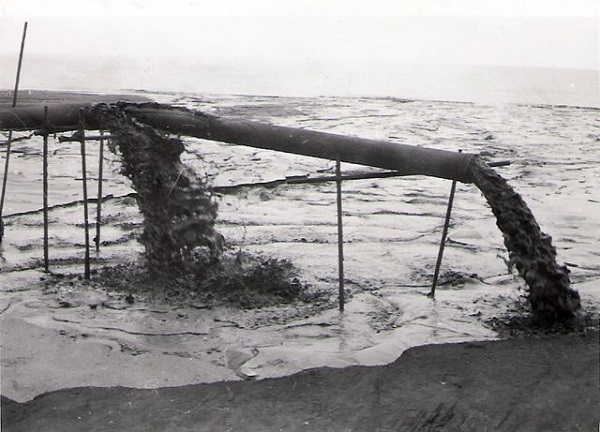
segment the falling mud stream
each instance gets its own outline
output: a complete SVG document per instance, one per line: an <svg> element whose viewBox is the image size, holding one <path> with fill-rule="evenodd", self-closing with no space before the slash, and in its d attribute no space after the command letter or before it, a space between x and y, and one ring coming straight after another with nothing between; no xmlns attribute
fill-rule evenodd
<svg viewBox="0 0 600 432"><path fill-rule="evenodd" d="M199 179L191 168L181 163L180 156L185 149L181 139L166 137L147 125L137 122L118 109L104 105L102 114L105 126L111 131L122 157L122 173L132 181L133 187L136 191L138 204L144 219L144 230L141 242L145 248L149 271L165 274L173 274L180 270L195 247L200 246L208 247L212 259L217 259L223 250L223 236L214 230L214 225L217 214L217 205L205 184ZM112 151L117 150L113 144Z"/></svg>
<svg viewBox="0 0 600 432"><path fill-rule="evenodd" d="M570 287L569 271L566 266L559 266L556 261L556 252L549 235L542 232L533 214L519 194L509 185L507 181L484 163L476 160L470 166L475 185L482 191L496 218L498 227L502 232L505 245L509 253L510 263L514 265L529 287L529 299L534 316L542 322L547 323L559 322L573 325L579 317L581 308L579 294Z"/></svg>

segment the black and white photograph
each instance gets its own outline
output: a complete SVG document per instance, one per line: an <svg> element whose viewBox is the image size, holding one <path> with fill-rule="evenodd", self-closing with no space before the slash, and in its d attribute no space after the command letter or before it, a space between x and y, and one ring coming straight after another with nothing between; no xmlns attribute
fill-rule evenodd
<svg viewBox="0 0 600 432"><path fill-rule="evenodd" d="M597 432L600 426L600 6L597 0L86 0L0 0L0 375L1 432L58 431L242 431L444 431Z"/></svg>

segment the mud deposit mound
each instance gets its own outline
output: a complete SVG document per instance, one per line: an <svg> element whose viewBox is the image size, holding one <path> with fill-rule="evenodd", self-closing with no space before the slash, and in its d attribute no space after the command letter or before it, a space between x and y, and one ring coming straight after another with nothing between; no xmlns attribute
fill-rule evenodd
<svg viewBox="0 0 600 432"><path fill-rule="evenodd" d="M108 266L98 269L93 279L94 283L105 289L112 289L127 295L132 303L138 295L147 299L177 306L191 306L197 308L209 308L221 306L232 306L238 308L249 309L288 304L299 302L317 304L330 302L330 297L327 293L317 291L300 281L298 271L290 261L283 259L269 258L241 251L224 254L218 263L210 263L202 260L202 256L190 264L190 268L184 269L179 274L164 275L150 274L144 264L135 264ZM48 285L61 284L62 280L55 278Z"/></svg>
<svg viewBox="0 0 600 432"><path fill-rule="evenodd" d="M586 333L526 339L426 346L410 349L392 364L379 367L354 367L342 369L314 369L288 377L251 382L228 382L148 390L136 390L124 388L83 388L62 390L43 395L21 405L4 398L2 406L3 430L10 432L38 430L137 431L157 430L184 431L266 430L339 431L345 430L443 431L595 431L600 419L598 408L598 331Z"/></svg>

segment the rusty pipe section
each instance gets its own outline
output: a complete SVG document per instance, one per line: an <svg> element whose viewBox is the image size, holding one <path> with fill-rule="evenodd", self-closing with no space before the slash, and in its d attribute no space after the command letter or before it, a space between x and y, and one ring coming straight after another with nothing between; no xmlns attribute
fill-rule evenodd
<svg viewBox="0 0 600 432"><path fill-rule="evenodd" d="M468 183L473 181L469 167L476 155L407 145L380 140L367 139L298 128L279 126L250 121L222 118L186 109L153 103L134 104L128 103L87 105L86 126L90 129L102 128L104 116L108 110L118 109L137 120L165 132L216 141L313 157L335 160L339 157L340 161L398 171L406 175L425 175ZM0 109L0 130L27 130L40 128L43 123L43 107ZM53 131L75 130L77 126L78 113L83 104L61 104L49 107L48 120Z"/></svg>

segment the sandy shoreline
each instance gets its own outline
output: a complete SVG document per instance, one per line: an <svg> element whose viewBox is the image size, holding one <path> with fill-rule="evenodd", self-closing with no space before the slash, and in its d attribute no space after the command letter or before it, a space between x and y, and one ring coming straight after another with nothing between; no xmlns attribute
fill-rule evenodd
<svg viewBox="0 0 600 432"><path fill-rule="evenodd" d="M358 431L363 430L394 431L567 431L596 431L600 420L598 378L599 333L591 330L585 334L550 336L529 339L422 346L408 350L397 361L385 366L311 370L287 377L250 382L227 382L155 389L135 390L121 387L67 389L45 394L25 404L18 404L3 398L2 410L3 430L13 432L37 430L136 431L158 430L181 431L264 431Z"/></svg>
<svg viewBox="0 0 600 432"><path fill-rule="evenodd" d="M410 292L393 288L379 290L379 300L372 299L372 294L356 293L350 300L343 315L338 312L334 303L316 309L310 304L272 307L246 311L230 307L176 306L158 301L148 301L136 294L134 303L127 302L127 293L106 291L101 285L84 283L75 276L52 282L46 286L43 272L30 270L0 276L2 286L15 286L9 293L5 291L2 306L2 395L23 403L43 393L69 387L119 385L136 388L155 388L256 377L260 379L283 376L316 367L345 367L355 365L381 365L393 361L409 347L426 343L456 342L497 338L496 332L482 324L481 317L499 313L507 301L486 293L477 284L458 295L441 287L434 303L416 288ZM79 266L70 264L62 268L77 274Z"/></svg>

